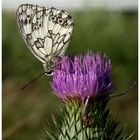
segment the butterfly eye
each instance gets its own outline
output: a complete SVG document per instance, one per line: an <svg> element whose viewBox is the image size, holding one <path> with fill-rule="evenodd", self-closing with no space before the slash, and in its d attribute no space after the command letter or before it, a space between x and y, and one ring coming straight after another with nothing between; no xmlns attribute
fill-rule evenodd
<svg viewBox="0 0 140 140"><path fill-rule="evenodd" d="M51 21L55 21L56 19L56 17L55 16L51 16L50 19Z"/></svg>
<svg viewBox="0 0 140 140"><path fill-rule="evenodd" d="M57 22L59 23L57 24L63 24L63 19L61 18L60 19L59 18Z"/></svg>

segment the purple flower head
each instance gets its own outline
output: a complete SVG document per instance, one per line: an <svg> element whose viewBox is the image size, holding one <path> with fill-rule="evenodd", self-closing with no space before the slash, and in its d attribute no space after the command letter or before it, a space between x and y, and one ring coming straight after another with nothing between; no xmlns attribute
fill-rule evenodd
<svg viewBox="0 0 140 140"><path fill-rule="evenodd" d="M68 57L67 56L63 57L59 64L57 68L55 69L53 78L52 87L56 93L58 97L59 97L64 101L66 101L70 99L77 99L77 98L83 101L84 102L90 97L94 99L95 101L97 98L104 97L108 97L109 94L112 93L113 89L113 85L111 80L111 76L112 70L111 60L105 55L103 57L98 53L95 54L90 51L85 55L83 57L82 55L78 56Z"/></svg>

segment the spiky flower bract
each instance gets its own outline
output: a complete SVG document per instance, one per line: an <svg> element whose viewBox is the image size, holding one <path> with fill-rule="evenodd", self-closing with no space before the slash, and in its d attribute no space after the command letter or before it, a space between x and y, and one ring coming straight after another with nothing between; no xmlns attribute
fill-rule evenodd
<svg viewBox="0 0 140 140"><path fill-rule="evenodd" d="M60 123L53 115L53 121L52 119L53 124L48 125L44 130L44 139L42 140L126 140L130 139L132 135L128 136L125 132L125 128L118 128L118 120L114 120L112 119L110 111L107 109L106 105L101 103L97 104L95 104L92 106L90 111L93 111L94 117L90 118L89 117L89 121L87 119L87 123L86 125L83 123L82 114L83 107L81 102L74 100L71 101L67 102L65 108L64 107L61 111L60 118L58 118L62 121ZM93 122L91 123L89 123L89 122Z"/></svg>

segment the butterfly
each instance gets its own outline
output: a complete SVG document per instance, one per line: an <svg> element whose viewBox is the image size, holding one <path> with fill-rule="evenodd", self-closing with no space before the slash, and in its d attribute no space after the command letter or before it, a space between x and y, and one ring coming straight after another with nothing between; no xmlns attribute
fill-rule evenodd
<svg viewBox="0 0 140 140"><path fill-rule="evenodd" d="M41 7L37 5L27 4L23 4L18 7L18 8L16 12L16 17L19 28L19 29L26 44L31 51L38 60L42 62L43 65L45 70L45 74L49 76L53 75L53 71L57 64L65 53L66 50L68 46L69 45L73 30L73 26L74 26L72 17L65 11L63 10L59 10L53 7L48 9L44 7Z"/></svg>

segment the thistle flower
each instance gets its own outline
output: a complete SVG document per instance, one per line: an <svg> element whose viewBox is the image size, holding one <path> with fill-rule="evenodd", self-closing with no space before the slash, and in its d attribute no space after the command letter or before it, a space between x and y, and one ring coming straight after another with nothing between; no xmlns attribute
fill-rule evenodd
<svg viewBox="0 0 140 140"><path fill-rule="evenodd" d="M109 96L112 92L114 88L111 80L111 76L112 68L111 61L105 54L102 58L99 52L95 54L90 51L85 55L83 57L82 55L70 57L67 56L63 57L58 66L55 70L53 78L52 87L56 93L59 98L66 102L69 100L78 99L82 100L85 104L86 100L90 97L94 100L96 100L103 97L105 98Z"/></svg>
<svg viewBox="0 0 140 140"><path fill-rule="evenodd" d="M124 128L118 129L118 121L112 119L110 110L107 108L107 104L110 94L113 92L114 88L111 78L112 69L111 60L105 55L102 57L99 52L95 54L90 51L85 55L74 56L72 57L64 56L61 60L54 72L52 84L52 87L56 93L56 95L60 98L66 103L61 115L61 122L60 126L53 118L53 123L55 127L57 133L54 133L54 129L46 129L46 134L49 139L59 140L64 139L70 140L75 139L80 139L85 140L94 139L101 140L99 139L108 140L119 140L121 139L126 140L130 139L132 135L128 136L123 134L124 132Z"/></svg>

